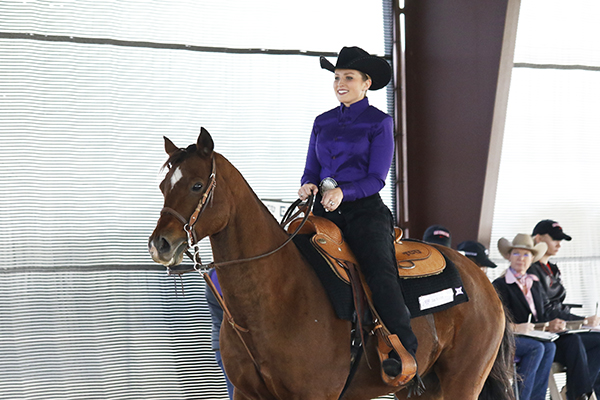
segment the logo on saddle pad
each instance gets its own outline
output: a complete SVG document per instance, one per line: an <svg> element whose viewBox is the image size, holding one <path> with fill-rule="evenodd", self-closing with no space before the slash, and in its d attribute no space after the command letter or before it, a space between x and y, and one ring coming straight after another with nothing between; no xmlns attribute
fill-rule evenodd
<svg viewBox="0 0 600 400"><path fill-rule="evenodd" d="M407 251L401 253L407 256L418 254L423 254L421 250L417 249L414 249Z"/></svg>

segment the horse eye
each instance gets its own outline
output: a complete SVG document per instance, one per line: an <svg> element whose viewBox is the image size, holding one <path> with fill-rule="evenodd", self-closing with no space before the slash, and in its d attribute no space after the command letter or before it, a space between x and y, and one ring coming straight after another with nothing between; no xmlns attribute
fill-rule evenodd
<svg viewBox="0 0 600 400"><path fill-rule="evenodd" d="M202 183L198 182L199 183L195 183L192 188L192 191L196 192L200 191L203 187Z"/></svg>

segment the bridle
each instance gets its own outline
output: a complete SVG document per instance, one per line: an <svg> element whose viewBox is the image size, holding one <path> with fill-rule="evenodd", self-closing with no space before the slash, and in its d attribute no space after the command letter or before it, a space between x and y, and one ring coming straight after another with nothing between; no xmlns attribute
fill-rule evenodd
<svg viewBox="0 0 600 400"><path fill-rule="evenodd" d="M266 253L248 258L219 262L213 262L203 265L200 254L200 246L194 227L199 218L205 210L209 200L212 202L215 186L216 188L216 165L214 155L212 158L212 168L208 185L197 206L188 221L177 211L169 207L163 207L161 214L169 214L177 218L182 224L187 237L187 246L186 253L190 259L194 262L194 270L201 273L207 271L211 268L218 268L227 265L257 260L271 255L277 252L290 243L302 228L307 220L313 204L314 196L309 196L307 205L293 215L288 215L301 203L300 198L293 203L284 217L280 225L284 226L301 213L304 212L304 217L301 223L291 235L279 246L275 249ZM181 274L189 271L179 271L175 274ZM167 267L169 274L171 274L171 269Z"/></svg>
<svg viewBox="0 0 600 400"><path fill-rule="evenodd" d="M195 232L194 227L198 219L204 212L209 201L213 199L213 195L216 184L216 165L214 155L212 161L211 173L209 177L209 183L198 204L188 221L177 211L169 207L164 207L161 211L161 215L165 214L169 214L174 216L183 224L183 228L186 233L188 246L185 253L191 258L194 263L194 270L201 272L209 269L210 267L202 263L200 255L200 245ZM188 253L191 248L193 254Z"/></svg>

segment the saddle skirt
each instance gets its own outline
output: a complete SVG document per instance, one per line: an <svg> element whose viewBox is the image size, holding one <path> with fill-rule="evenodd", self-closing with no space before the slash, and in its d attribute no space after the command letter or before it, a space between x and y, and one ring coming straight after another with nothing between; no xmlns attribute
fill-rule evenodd
<svg viewBox="0 0 600 400"><path fill-rule="evenodd" d="M316 216L311 214L299 233L313 235L311 239L312 244L327 261L332 269L339 278L346 283L350 283L348 272L344 264L348 262L355 265L359 265L349 245L344 241L340 229L332 222L325 218ZM424 243L415 241L402 241L402 230L396 227L395 250L399 277L404 278L417 278L440 274L446 266L446 260L439 251L433 247ZM288 233L294 232L303 219L299 218L289 224Z"/></svg>

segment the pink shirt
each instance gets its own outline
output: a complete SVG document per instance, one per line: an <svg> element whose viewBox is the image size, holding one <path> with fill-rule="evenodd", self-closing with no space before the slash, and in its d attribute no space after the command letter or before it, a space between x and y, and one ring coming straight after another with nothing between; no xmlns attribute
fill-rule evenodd
<svg viewBox="0 0 600 400"><path fill-rule="evenodd" d="M505 280L507 284L516 283L519 287L523 293L531 310L534 317L537 321L537 310L536 310L531 289L534 281L539 281L538 277L532 274L527 274L519 275L516 271L509 267L505 275Z"/></svg>

